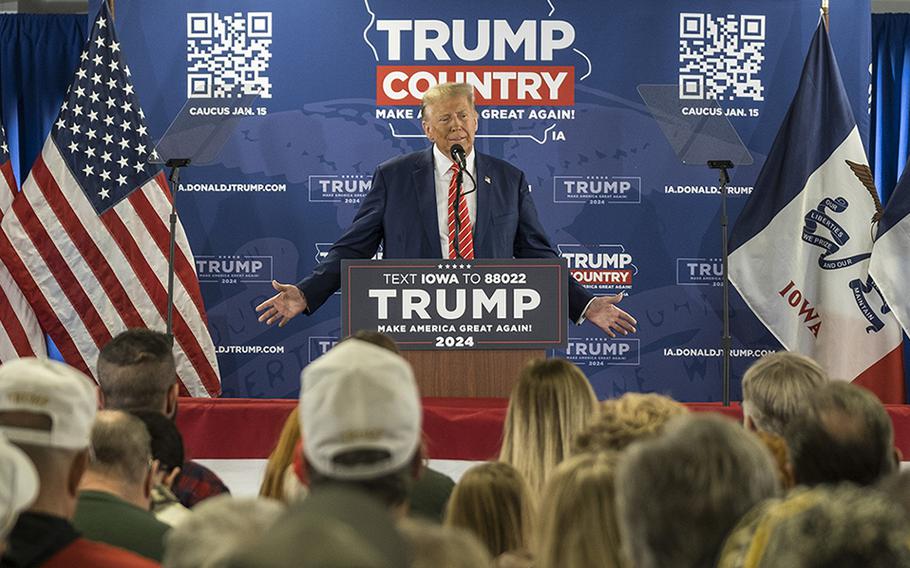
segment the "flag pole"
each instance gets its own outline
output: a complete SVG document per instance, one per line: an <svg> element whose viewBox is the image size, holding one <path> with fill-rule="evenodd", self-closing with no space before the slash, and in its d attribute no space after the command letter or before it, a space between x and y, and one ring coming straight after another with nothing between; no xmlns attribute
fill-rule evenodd
<svg viewBox="0 0 910 568"><path fill-rule="evenodd" d="M826 28L830 31L829 18L829 0L821 0L821 14ZM109 0L112 2L114 0Z"/></svg>

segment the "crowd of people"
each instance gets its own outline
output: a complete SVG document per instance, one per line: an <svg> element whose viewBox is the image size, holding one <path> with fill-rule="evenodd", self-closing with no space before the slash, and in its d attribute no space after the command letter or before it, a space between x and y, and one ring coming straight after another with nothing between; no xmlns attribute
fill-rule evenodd
<svg viewBox="0 0 910 568"><path fill-rule="evenodd" d="M178 409L176 368L168 336L138 328L118 335L99 353L98 384L62 362L25 358L0 365L0 567L343 567L621 567L625 568L910 567L910 475L900 473L891 420L877 397L858 386L831 380L812 359L784 351L758 359L743 377L743 424L714 413L692 413L682 404L659 394L630 393L599 403L582 371L564 359L535 360L523 368L510 398L500 454L467 470L457 483L428 466L421 426L421 402L413 371L387 336L361 331L337 345L302 371L300 405L288 418L268 462L258 498L235 498L213 472L185 458L182 441L173 419Z"/></svg>

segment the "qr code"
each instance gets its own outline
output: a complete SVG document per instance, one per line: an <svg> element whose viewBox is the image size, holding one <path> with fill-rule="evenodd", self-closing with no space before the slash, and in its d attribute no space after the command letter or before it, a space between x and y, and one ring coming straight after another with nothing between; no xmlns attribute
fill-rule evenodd
<svg viewBox="0 0 910 568"><path fill-rule="evenodd" d="M235 13L230 16L212 12L187 13L187 98L228 98L258 94L263 98L271 98L271 82L267 74L271 54L272 32L272 12Z"/></svg>
<svg viewBox="0 0 910 568"><path fill-rule="evenodd" d="M679 32L680 49L679 54L679 99L712 99L719 100L750 99L756 101L764 101L764 88L759 76L764 59L765 33L765 15L731 15L715 17L706 13L681 13Z"/></svg>

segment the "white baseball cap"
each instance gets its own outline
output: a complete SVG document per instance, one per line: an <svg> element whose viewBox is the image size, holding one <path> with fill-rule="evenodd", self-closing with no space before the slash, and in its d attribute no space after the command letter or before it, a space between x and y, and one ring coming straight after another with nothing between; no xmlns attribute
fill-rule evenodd
<svg viewBox="0 0 910 568"><path fill-rule="evenodd" d="M9 443L4 436L0 433L0 536L6 534L13 524L17 515L31 505L38 493L39 483L38 475L30 459L18 448Z"/></svg>
<svg viewBox="0 0 910 568"><path fill-rule="evenodd" d="M0 366L0 414L7 412L24 412L46 416L48 420L46 427L33 427L0 425L0 430L11 442L66 449L84 449L91 444L91 429L96 415L98 402L96 387L91 379L79 371L63 363L51 360L28 357L11 361Z"/></svg>
<svg viewBox="0 0 910 568"><path fill-rule="evenodd" d="M349 338L303 369L300 405L303 448L307 460L318 473L338 479L355 480L375 478L404 468L414 456L420 444L422 411L415 379L410 364L395 353L361 340ZM372 463L352 465L340 463L334 459L339 455L354 450L377 450L387 453L388 457Z"/></svg>

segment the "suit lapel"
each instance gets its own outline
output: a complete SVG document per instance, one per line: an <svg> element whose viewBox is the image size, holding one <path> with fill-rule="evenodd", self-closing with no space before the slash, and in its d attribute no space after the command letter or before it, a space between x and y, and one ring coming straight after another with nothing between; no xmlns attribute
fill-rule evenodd
<svg viewBox="0 0 910 568"><path fill-rule="evenodd" d="M413 179L417 201L417 206L422 225L429 243L431 254L436 258L443 258L440 244L435 185L435 176L432 155L433 148L431 144L429 149L420 155L413 173ZM406 223L410 220L402 220Z"/></svg>
<svg viewBox="0 0 910 568"><path fill-rule="evenodd" d="M490 228L491 216L491 198L493 185L485 181L484 175L489 175L490 170L488 157L478 152L475 158L475 169L477 204L476 219L474 229L475 257L485 257L489 256L484 245L484 239Z"/></svg>

